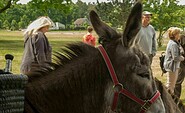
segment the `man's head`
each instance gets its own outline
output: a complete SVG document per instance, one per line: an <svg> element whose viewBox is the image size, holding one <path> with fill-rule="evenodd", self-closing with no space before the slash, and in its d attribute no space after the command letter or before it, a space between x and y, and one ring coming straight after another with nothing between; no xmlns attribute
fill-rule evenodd
<svg viewBox="0 0 185 113"><path fill-rule="evenodd" d="M145 27L149 25L150 24L150 20L152 15L153 14L147 11L143 11L142 16L142 25Z"/></svg>

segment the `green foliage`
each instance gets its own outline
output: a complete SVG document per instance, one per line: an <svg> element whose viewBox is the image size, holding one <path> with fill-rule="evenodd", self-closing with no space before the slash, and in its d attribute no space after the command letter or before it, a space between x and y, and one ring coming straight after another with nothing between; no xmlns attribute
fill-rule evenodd
<svg viewBox="0 0 185 113"><path fill-rule="evenodd" d="M113 27L121 28L125 28L124 27L126 23L127 18L133 5L135 2L135 0L110 0L110 2L106 2L100 3L98 1L98 6L97 4L96 9L103 20L107 23L111 23Z"/></svg>
<svg viewBox="0 0 185 113"><path fill-rule="evenodd" d="M78 0L75 6L77 13L76 12L77 18L83 18L88 15L88 10L87 12L88 7L86 3L81 1L82 0ZM74 11L75 11L75 10L74 9Z"/></svg>
<svg viewBox="0 0 185 113"><path fill-rule="evenodd" d="M43 12L43 14L48 16L49 13L53 13L49 11L51 10L49 9L54 9L60 11L64 13L67 13L69 11L70 7L71 0L30 0L32 1L28 4L31 4L31 6L42 12Z"/></svg>
<svg viewBox="0 0 185 113"><path fill-rule="evenodd" d="M1 29L3 24L1 20L0 21L0 29Z"/></svg>
<svg viewBox="0 0 185 113"><path fill-rule="evenodd" d="M18 27L22 29L23 29L27 27L30 22L34 20L40 16L47 16L51 17L51 19L55 22L59 22L67 24L68 21L68 25L71 21L67 19L69 18L66 19L67 14L71 11L69 10L72 9L70 3L71 5L71 0L36 0L32 0L27 4L15 4L19 0L16 0L16 2L11 4L13 7L8 8L7 10L2 13L0 13L0 21L1 19L4 23L5 20L9 22L10 23L13 21L11 20L16 20L17 24L17 29ZM8 25L6 28L10 28L14 29L15 28ZM2 2L0 2L0 7L1 5L3 6ZM1 28L2 26L2 25L0 26Z"/></svg>
<svg viewBox="0 0 185 113"><path fill-rule="evenodd" d="M7 30L10 28L10 25L8 21L6 19L3 24L3 28Z"/></svg>
<svg viewBox="0 0 185 113"><path fill-rule="evenodd" d="M7 21L12 24L12 20L16 20L17 24L17 28L21 29L25 29L28 25L31 22L40 16L48 16L55 22L59 22L65 25L67 29L74 29L74 28L73 24L76 19L81 18L88 18L89 20L89 13L92 9L93 10L97 11L102 20L106 23L110 23L112 27L124 29L125 24L128 16L132 7L136 0L111 0L107 2L87 3L81 1L83 0L79 0L75 3L72 3L71 0L32 0L27 4L15 4L17 0L12 0L10 1L14 1L12 5L14 7L11 7L4 12L5 13L0 13L0 19L3 23ZM177 0L162 0L164 1L158 0L142 0L143 2L144 9L142 10L148 10L152 12L153 12L152 23L152 24L158 32L159 31L158 45L161 46L163 41L162 34L171 26L175 26L183 28L185 27L185 13L184 6L181 6L177 5ZM11 26L10 25L6 25L0 24L0 28L11 28ZM4 2L0 1L0 7Z"/></svg>
<svg viewBox="0 0 185 113"><path fill-rule="evenodd" d="M1 0L0 3L0 13L4 12L6 10L12 6L12 5L16 4L17 1L20 1L18 0Z"/></svg>
<svg viewBox="0 0 185 113"><path fill-rule="evenodd" d="M11 28L10 29L14 31L14 30L18 30L18 26L16 20L12 20L11 24Z"/></svg>
<svg viewBox="0 0 185 113"><path fill-rule="evenodd" d="M18 24L19 28L21 29L25 29L28 24L30 23L28 17L25 15L23 15L23 16Z"/></svg>

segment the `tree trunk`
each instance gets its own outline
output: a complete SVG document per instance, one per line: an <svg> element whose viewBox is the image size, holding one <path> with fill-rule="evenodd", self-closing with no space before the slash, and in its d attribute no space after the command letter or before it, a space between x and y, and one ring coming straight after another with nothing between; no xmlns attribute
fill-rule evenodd
<svg viewBox="0 0 185 113"><path fill-rule="evenodd" d="M159 34L157 40L158 47L161 47L162 45L162 40L163 42L162 35L162 31L160 29Z"/></svg>

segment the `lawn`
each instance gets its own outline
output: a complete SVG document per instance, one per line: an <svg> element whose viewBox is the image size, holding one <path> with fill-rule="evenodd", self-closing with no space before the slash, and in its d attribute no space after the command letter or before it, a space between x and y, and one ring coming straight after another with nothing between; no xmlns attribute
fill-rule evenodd
<svg viewBox="0 0 185 113"><path fill-rule="evenodd" d="M12 66L12 71L14 74L18 74L20 73L19 69L20 67L21 59L23 52L23 41L24 43L23 32L21 31L0 31L0 69L3 69L5 66L6 61L4 57L6 53L7 54L11 54L14 55L14 58ZM83 35L87 32L83 31L53 31L46 33L46 34L49 40L49 41L53 48L53 51L57 51L66 44L69 43L80 41L82 41L82 39ZM154 76L160 80L164 83L165 83L166 79L166 75L161 76L161 72L159 64L159 57L161 53L161 52L165 50L166 44L168 41L168 39L165 39L164 42L165 43L163 47L159 48L158 49L157 55L155 56L152 64L152 68ZM183 90L181 98L182 99L184 104L185 104L185 81L183 84ZM96 35L95 33L94 35Z"/></svg>
<svg viewBox="0 0 185 113"><path fill-rule="evenodd" d="M19 69L23 52L24 46L23 48L24 44L23 32L19 31L0 31L0 60L1 64L0 65L0 69L3 69L5 67L5 63L6 61L4 57L7 54L12 54L14 57L12 67L12 72L17 74L20 73ZM52 47L53 47L53 51L56 51L63 46L68 43L70 43L80 41L82 40L82 37L85 33L85 31L81 32L59 32L55 31L57 32L50 32L46 33L46 34L49 39L49 41Z"/></svg>

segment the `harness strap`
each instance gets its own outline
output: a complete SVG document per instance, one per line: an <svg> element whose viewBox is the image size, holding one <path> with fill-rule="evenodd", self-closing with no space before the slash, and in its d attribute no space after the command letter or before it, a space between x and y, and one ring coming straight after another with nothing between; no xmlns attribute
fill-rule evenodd
<svg viewBox="0 0 185 113"><path fill-rule="evenodd" d="M113 88L117 86L121 86L121 89L119 91L115 91L113 100L112 107L111 106L112 111L116 111L115 110L117 106L119 95L120 93L126 96L132 100L136 102L141 105L141 109L139 113L145 113L150 107L157 99L160 95L160 91L159 93L158 89L154 95L150 100L143 100L137 97L127 90L122 87L124 86L120 83L119 82L118 80L112 64L105 50L101 44L99 47L98 45L98 48L100 52L103 57L107 67L112 79L114 84Z"/></svg>
<svg viewBox="0 0 185 113"><path fill-rule="evenodd" d="M148 100L143 100L137 97L128 91L124 89L121 89L120 93L126 96L132 100L136 102L141 105L141 109L139 113L145 113L150 107L158 98L160 96L160 92L157 90L155 94L154 93L154 97L153 95L152 98Z"/></svg>
<svg viewBox="0 0 185 113"><path fill-rule="evenodd" d="M117 106L119 94L119 92L115 92L114 95L113 102L111 108L112 111L116 111L115 110Z"/></svg>
<svg viewBox="0 0 185 113"><path fill-rule="evenodd" d="M154 96L149 100L145 101L145 102L142 106L140 112L141 113L145 113L150 107L157 99L160 95L160 92L157 90Z"/></svg>
<svg viewBox="0 0 185 113"><path fill-rule="evenodd" d="M115 72L111 62L105 50L101 44L99 47L98 45L98 48L100 52L103 57L106 64L109 72L113 81L114 85L115 86L119 84L119 81L118 80Z"/></svg>

